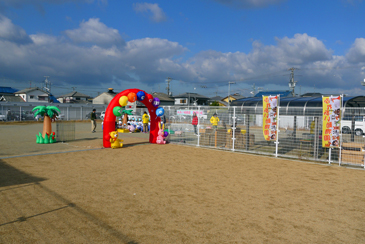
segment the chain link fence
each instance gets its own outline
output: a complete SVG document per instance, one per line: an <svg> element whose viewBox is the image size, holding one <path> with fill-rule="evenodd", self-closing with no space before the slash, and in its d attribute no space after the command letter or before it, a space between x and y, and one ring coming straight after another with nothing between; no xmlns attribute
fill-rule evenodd
<svg viewBox="0 0 365 244"><path fill-rule="evenodd" d="M32 109L37 106L55 106L59 108L60 112L57 118L59 120L86 120L90 119L90 114L95 107L96 111L98 120L99 119L102 111L106 111L107 105L91 104L69 104L55 103L51 104L47 103L9 103L5 102L0 104L0 115L3 115L4 121L29 121L40 120L42 116L35 117Z"/></svg>
<svg viewBox="0 0 365 244"><path fill-rule="evenodd" d="M342 165L359 166L364 167L365 151L364 153L365 140L363 134L365 131L365 112L364 108L344 108L342 112L341 139L339 147L330 149L322 147L322 107L316 107L303 109L303 107L285 107L279 109L278 146L276 147L275 140L267 141L264 139L262 126L263 124L262 106L252 107L221 107L201 106L195 107L191 106L187 107L165 106L164 108L167 121L167 128L170 135L169 141L172 143L180 143L195 146L259 154L304 160L337 163ZM214 127L210 120L215 113L219 119L218 127ZM193 113L197 113L198 118L197 132L192 123Z"/></svg>

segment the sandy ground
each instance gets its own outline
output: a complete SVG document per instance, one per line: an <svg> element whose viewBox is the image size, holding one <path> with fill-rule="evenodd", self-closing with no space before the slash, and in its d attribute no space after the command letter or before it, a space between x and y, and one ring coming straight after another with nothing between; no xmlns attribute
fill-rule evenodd
<svg viewBox="0 0 365 244"><path fill-rule="evenodd" d="M90 125L81 123L77 126L78 140L67 145L59 144L60 149L46 147L55 145L38 145L25 140L22 155L58 152L53 154L6 158L19 152L9 145L18 145L21 149L22 132L27 139L31 127L39 128L40 124L22 126L18 125L0 125L1 138L10 133L19 139L7 138L8 147L4 149L4 142L0 143L0 243L365 243L365 191L364 170L316 164L183 146L146 144L147 139L140 135L123 135L125 147L120 149L101 149L101 131L91 134L88 130ZM66 152L77 149L81 151Z"/></svg>

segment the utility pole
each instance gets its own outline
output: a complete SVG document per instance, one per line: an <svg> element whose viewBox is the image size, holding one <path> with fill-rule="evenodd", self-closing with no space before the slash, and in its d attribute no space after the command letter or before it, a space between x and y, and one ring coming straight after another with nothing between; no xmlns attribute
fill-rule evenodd
<svg viewBox="0 0 365 244"><path fill-rule="evenodd" d="M167 89L167 95L170 96L170 82L171 82L173 78L169 77L168 76L166 82L167 80L167 86L166 91Z"/></svg>
<svg viewBox="0 0 365 244"><path fill-rule="evenodd" d="M228 90L228 106L230 106L230 84L236 84L236 82L228 82L229 85Z"/></svg>
<svg viewBox="0 0 365 244"><path fill-rule="evenodd" d="M70 87L73 89L74 92L76 87Z"/></svg>
<svg viewBox="0 0 365 244"><path fill-rule="evenodd" d="M48 93L48 102L50 103L51 86L51 82L49 81L48 80L49 76L43 76L46 78L45 81L45 87L44 87L45 89Z"/></svg>
<svg viewBox="0 0 365 244"><path fill-rule="evenodd" d="M297 81L294 81L294 70L298 70L298 68L291 67L293 68L289 68L288 71L291 71L289 85L290 90L293 97L295 96L295 88Z"/></svg>

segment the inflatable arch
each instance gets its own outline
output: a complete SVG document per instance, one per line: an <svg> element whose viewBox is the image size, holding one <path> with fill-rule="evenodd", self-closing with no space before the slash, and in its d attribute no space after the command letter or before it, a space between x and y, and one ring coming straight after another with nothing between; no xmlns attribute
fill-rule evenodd
<svg viewBox="0 0 365 244"><path fill-rule="evenodd" d="M144 104L149 111L150 121L150 130L149 143L155 143L158 135L158 124L161 118L156 115L156 109L159 107L154 107L152 103L153 99L153 96L140 89L128 89L121 92L114 97L109 104L106 110L104 119L103 128L103 145L106 149L111 147L110 141L110 137L109 133L115 130L115 123L116 117L113 112L113 107L119 106L119 100L122 96L126 96L132 92L136 94L140 91L144 92L145 96L143 100L137 100Z"/></svg>

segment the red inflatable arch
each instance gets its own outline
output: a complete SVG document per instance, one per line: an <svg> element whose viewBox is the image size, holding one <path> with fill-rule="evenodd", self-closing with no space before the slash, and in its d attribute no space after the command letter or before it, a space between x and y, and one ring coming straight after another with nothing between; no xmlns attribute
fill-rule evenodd
<svg viewBox="0 0 365 244"><path fill-rule="evenodd" d="M103 145L106 149L111 147L110 141L110 137L109 133L115 130L115 125L116 117L113 113L113 108L116 106L120 106L119 101L120 97L126 96L131 92L136 94L140 91L145 92L145 99L141 102L145 105L149 112L150 118L150 132L149 143L156 143L156 139L158 135L158 122L160 122L160 118L155 113L157 108L152 105L153 96L140 89L128 89L121 92L114 97L109 104L106 110L104 119L103 128Z"/></svg>

